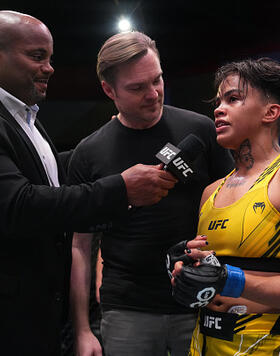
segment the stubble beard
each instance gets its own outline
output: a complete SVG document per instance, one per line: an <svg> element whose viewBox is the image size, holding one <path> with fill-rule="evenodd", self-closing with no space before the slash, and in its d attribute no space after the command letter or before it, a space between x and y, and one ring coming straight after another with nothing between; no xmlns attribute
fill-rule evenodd
<svg viewBox="0 0 280 356"><path fill-rule="evenodd" d="M46 91L42 92L41 92L33 85L31 89L30 90L30 102L32 103L31 106L39 103L46 99Z"/></svg>

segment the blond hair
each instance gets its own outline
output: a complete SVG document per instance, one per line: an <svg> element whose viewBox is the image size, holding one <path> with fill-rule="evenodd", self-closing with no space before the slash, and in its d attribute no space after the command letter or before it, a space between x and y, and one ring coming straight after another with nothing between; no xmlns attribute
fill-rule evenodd
<svg viewBox="0 0 280 356"><path fill-rule="evenodd" d="M150 49L156 53L157 57L160 58L158 50L155 41L143 33L136 31L131 32L119 33L111 37L104 43L99 52L97 58L97 74L100 81L104 80L105 81L112 85L114 84L116 71L118 66L124 63L127 63L133 60L141 57L147 54L148 49Z"/></svg>

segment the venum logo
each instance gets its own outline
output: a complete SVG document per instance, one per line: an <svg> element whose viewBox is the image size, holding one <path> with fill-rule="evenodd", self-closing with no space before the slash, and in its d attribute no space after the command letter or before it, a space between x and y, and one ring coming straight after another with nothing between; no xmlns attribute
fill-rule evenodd
<svg viewBox="0 0 280 356"><path fill-rule="evenodd" d="M253 209L255 213L263 213L263 212L265 208L265 203L263 202L255 202L253 206Z"/></svg>
<svg viewBox="0 0 280 356"><path fill-rule="evenodd" d="M204 319L204 327L206 327L210 329L213 328L217 330L221 330L222 329L220 325L218 324L221 322L222 318L218 317L215 317L206 315Z"/></svg>
<svg viewBox="0 0 280 356"><path fill-rule="evenodd" d="M208 230L217 230L218 228L222 229L226 229L227 228L226 223L230 220L228 219L220 219L222 220L217 220L211 221L208 227Z"/></svg>

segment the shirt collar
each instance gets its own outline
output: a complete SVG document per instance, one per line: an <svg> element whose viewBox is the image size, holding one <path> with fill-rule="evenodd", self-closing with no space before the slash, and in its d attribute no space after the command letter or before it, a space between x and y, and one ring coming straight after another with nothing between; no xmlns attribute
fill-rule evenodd
<svg viewBox="0 0 280 356"><path fill-rule="evenodd" d="M17 98L0 87L0 100L13 117L17 115L18 115L26 121L27 113L25 112L30 111L31 113L31 122L34 124L36 117L37 113L39 110L39 108L37 104L30 106L27 105Z"/></svg>

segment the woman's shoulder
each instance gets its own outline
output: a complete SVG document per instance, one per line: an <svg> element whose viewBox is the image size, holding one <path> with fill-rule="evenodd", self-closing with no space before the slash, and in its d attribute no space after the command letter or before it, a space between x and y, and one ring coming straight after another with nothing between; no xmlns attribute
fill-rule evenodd
<svg viewBox="0 0 280 356"><path fill-rule="evenodd" d="M207 200L215 191L220 185L224 179L225 178L220 178L222 179L219 179L209 185L204 189L201 199L200 208L202 207L202 206Z"/></svg>

